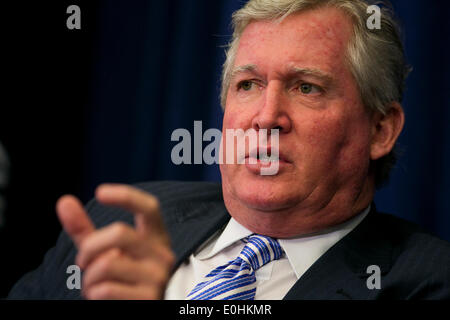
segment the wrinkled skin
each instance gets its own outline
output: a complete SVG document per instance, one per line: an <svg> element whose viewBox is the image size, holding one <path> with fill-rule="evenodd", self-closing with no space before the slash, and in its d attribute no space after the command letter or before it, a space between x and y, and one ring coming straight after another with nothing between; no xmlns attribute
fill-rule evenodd
<svg viewBox="0 0 450 320"><path fill-rule="evenodd" d="M234 64L234 71L228 91L222 130L237 128L257 130L279 128L279 148L282 159L278 173L273 176L263 176L245 165L233 164L221 164L221 170L225 203L232 216L239 222L254 232L284 238L315 232L347 220L368 206L373 198L374 181L369 172L370 161L381 157L391 150L403 124L403 114L398 104L393 104L393 111L385 117L369 113L362 103L357 84L345 62L346 48L352 33L352 26L349 18L337 9L327 8L299 13L288 17L280 23L269 21L259 21L250 23L242 34ZM295 72L299 69L311 69L315 72Z"/></svg>

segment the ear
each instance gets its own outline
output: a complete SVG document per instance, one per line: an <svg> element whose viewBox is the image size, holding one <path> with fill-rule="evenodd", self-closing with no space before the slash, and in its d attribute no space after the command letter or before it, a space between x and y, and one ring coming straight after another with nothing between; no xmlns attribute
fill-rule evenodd
<svg viewBox="0 0 450 320"><path fill-rule="evenodd" d="M372 131L371 154L371 160L376 160L388 154L393 148L398 137L403 129L404 121L404 114L402 106L397 102L391 102L388 107L387 113L384 115L377 111L373 116L372 123Z"/></svg>

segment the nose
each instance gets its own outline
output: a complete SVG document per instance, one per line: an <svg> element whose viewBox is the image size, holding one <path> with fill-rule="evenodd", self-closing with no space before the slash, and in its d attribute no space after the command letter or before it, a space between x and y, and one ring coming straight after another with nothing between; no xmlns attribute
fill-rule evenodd
<svg viewBox="0 0 450 320"><path fill-rule="evenodd" d="M264 100L254 117L252 121L252 128L256 130L265 129L279 129L280 134L289 132L291 129L291 121L286 112L288 100L285 96L283 88L280 83L270 82L265 90Z"/></svg>

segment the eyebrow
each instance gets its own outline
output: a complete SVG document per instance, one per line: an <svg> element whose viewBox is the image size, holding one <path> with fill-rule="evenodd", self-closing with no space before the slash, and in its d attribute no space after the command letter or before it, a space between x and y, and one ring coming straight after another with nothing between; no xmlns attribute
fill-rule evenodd
<svg viewBox="0 0 450 320"><path fill-rule="evenodd" d="M294 66L294 67L289 68L288 74L292 77L298 75L312 76L322 81L327 86L334 81L333 77L327 73L321 70L313 68L303 68ZM257 66L253 64L248 64L246 65L239 66L232 70L231 76L230 80L231 79L235 78L238 74L247 72L254 73L257 71Z"/></svg>
<svg viewBox="0 0 450 320"><path fill-rule="evenodd" d="M257 70L257 66L253 64L246 64L248 65L239 66L233 69L232 73L231 71L231 75L230 79L234 79L238 74L243 73L250 72L254 72Z"/></svg>
<svg viewBox="0 0 450 320"><path fill-rule="evenodd" d="M329 74L321 70L312 68L307 68L293 67L290 69L292 74L299 75L312 76L322 81L325 85L326 86L330 85L330 83L334 82L334 78Z"/></svg>

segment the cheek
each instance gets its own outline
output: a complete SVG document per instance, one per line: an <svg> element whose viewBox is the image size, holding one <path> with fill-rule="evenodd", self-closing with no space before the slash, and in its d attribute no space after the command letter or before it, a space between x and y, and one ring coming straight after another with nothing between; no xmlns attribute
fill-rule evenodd
<svg viewBox="0 0 450 320"><path fill-rule="evenodd" d="M220 165L220 170L224 179L227 175L223 173L230 173L236 171L240 166L235 165L238 160L238 146L235 138L231 141L227 141L227 129L231 130L237 129L241 129L245 131L248 127L246 117L243 117L242 113L234 111L231 107L227 107L223 118L222 131L222 137L220 146L221 158L223 162ZM228 154L230 151L233 156L233 160L229 159L229 155ZM227 150L227 145L229 148L231 145L233 150ZM233 137L233 132L231 132L231 136ZM227 163L227 161L232 161L231 163Z"/></svg>
<svg viewBox="0 0 450 320"><path fill-rule="evenodd" d="M327 113L319 117L312 119L309 123L305 122L304 133L306 146L303 147L309 151L307 156L318 163L325 163L327 167L332 168L338 166L347 167L351 168L357 163L369 156L370 151L369 128L367 123L365 117L359 115L347 116L340 114Z"/></svg>
<svg viewBox="0 0 450 320"><path fill-rule="evenodd" d="M225 109L225 113L223 118L222 129L222 139L226 145L227 130L241 129L245 132L252 128L252 120L254 117L254 111L255 109L250 106L247 108L240 108L235 105L231 104Z"/></svg>
<svg viewBox="0 0 450 320"><path fill-rule="evenodd" d="M370 161L370 126L364 121L366 120L361 118L359 119L355 119L347 120L349 125L342 129L341 140L341 144L336 157L336 166L340 169L341 173L344 177L357 177L363 174L366 176Z"/></svg>
<svg viewBox="0 0 450 320"><path fill-rule="evenodd" d="M346 140L347 141L344 148L342 148L341 155L341 160L343 165L348 172L355 174L359 170L363 170L368 169L369 164L370 160L370 133L369 126L359 125L361 126L357 125L350 127L348 131L349 133Z"/></svg>
<svg viewBox="0 0 450 320"><path fill-rule="evenodd" d="M305 122L303 133L305 136L307 144L318 151L325 152L339 148L344 143L345 131L344 121L332 113L322 114L320 117L315 117L311 120ZM299 135L302 135L301 131Z"/></svg>
<svg viewBox="0 0 450 320"><path fill-rule="evenodd" d="M233 128L235 123L236 123L237 119L236 115L228 109L226 109L225 112L223 119L223 134L227 128Z"/></svg>
<svg viewBox="0 0 450 320"><path fill-rule="evenodd" d="M235 129L240 128L245 130L248 126L249 120L250 117L246 114L246 110L240 110L234 106L230 105L226 107L223 119L223 134L225 131L225 129Z"/></svg>

